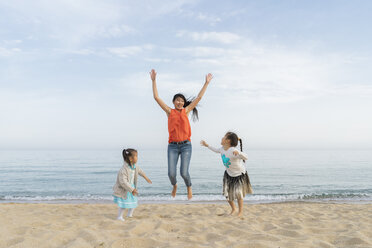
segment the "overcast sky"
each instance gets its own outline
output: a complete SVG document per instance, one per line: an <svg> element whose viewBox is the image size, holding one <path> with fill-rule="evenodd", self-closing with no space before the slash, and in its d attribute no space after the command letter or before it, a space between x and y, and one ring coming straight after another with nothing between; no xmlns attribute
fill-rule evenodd
<svg viewBox="0 0 372 248"><path fill-rule="evenodd" d="M0 1L0 149L115 149L124 147L147 148L166 148L168 137L166 116L153 99L149 71L153 68L157 70L159 95L168 105L173 107L171 100L175 93L181 92L195 97L203 85L207 72L215 75L199 107L200 122L192 123L192 143L197 148L201 138L216 146L226 131L236 131L247 149L333 149L372 149L372 32L371 1L276 1L195 1L191 0L135 1L54 0L50 1Z"/></svg>

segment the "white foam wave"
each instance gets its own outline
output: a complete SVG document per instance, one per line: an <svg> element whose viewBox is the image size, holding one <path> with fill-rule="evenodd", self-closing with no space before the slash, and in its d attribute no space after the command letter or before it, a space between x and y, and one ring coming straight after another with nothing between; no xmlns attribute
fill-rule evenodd
<svg viewBox="0 0 372 248"><path fill-rule="evenodd" d="M299 201L352 201L356 202L363 201L372 201L372 197L368 194L254 194L245 196L245 202L260 203L278 202ZM66 195L64 196L6 196L0 197L0 201L11 202L81 202L112 202L112 195ZM173 203L188 201L186 195L177 195L174 199L169 195L146 195L144 196L139 196L139 201L144 202L175 202ZM194 195L191 201L194 202L214 202L225 201L225 198L221 195Z"/></svg>

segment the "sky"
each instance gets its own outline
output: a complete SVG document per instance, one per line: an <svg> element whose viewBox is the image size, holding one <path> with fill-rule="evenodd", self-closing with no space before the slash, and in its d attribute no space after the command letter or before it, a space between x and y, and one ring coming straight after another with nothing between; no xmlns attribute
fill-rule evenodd
<svg viewBox="0 0 372 248"><path fill-rule="evenodd" d="M9 1L0 0L0 149L118 149L129 147L141 149L166 148L168 137L166 115L153 99L149 73L152 68L156 69L159 95L171 108L173 95L180 92L189 97L197 95L204 83L206 73L215 75L199 105L199 122L191 122L193 147L198 147L201 139L217 147L226 131L234 131L240 136L246 149L372 149L372 32L371 1L322 0L308 1L283 0L201 1L194 0L134 1L59 0Z"/></svg>

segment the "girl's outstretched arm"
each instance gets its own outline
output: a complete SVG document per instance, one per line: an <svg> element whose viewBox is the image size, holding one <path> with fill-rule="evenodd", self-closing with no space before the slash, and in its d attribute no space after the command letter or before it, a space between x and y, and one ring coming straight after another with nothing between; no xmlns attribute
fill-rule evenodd
<svg viewBox="0 0 372 248"><path fill-rule="evenodd" d="M207 141L201 140L200 143L202 146L208 147L209 145L205 142Z"/></svg>
<svg viewBox="0 0 372 248"><path fill-rule="evenodd" d="M162 109L166 112L166 113L168 117L171 111L171 108L165 104L165 102L159 97L157 89L156 80L156 72L153 68L150 73L151 78L152 82L153 96L156 101Z"/></svg>
<svg viewBox="0 0 372 248"><path fill-rule="evenodd" d="M211 73L208 73L206 76L206 78L205 83L203 87L196 98L187 106L185 110L186 110L186 114L190 113L197 105L199 103L203 96L208 86L210 81L212 80L213 76Z"/></svg>
<svg viewBox="0 0 372 248"><path fill-rule="evenodd" d="M201 145L207 147L208 148L212 151L217 153L221 153L219 149L213 147L208 145L203 139L200 143Z"/></svg>
<svg viewBox="0 0 372 248"><path fill-rule="evenodd" d="M138 174L144 178L149 184L152 184L152 182L146 175L143 170L139 168Z"/></svg>
<svg viewBox="0 0 372 248"><path fill-rule="evenodd" d="M152 181L146 176L144 176L144 179L150 184L152 184Z"/></svg>

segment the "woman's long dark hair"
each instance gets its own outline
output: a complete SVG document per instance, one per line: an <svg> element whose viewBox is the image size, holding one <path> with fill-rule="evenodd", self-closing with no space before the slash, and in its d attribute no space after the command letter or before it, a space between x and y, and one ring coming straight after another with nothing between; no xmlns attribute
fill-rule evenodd
<svg viewBox="0 0 372 248"><path fill-rule="evenodd" d="M235 147L238 145L238 141L240 144L240 149L242 153L243 150L242 139L241 139L233 132L227 132L225 135L226 139L230 140L230 145L234 147ZM242 161L245 162L245 160Z"/></svg>
<svg viewBox="0 0 372 248"><path fill-rule="evenodd" d="M134 153L137 153L137 150L130 148L126 149L123 149L122 153L124 161L130 165L132 165L129 158L130 157L134 155Z"/></svg>
<svg viewBox="0 0 372 248"><path fill-rule="evenodd" d="M193 97L186 99L184 95L180 93L176 94L175 94L172 101L173 103L177 98L181 98L183 99L185 104L184 105L183 107L185 108L192 103L192 102L195 98ZM192 119L194 122L198 120L199 120L198 113L198 111L196 107L192 110Z"/></svg>

